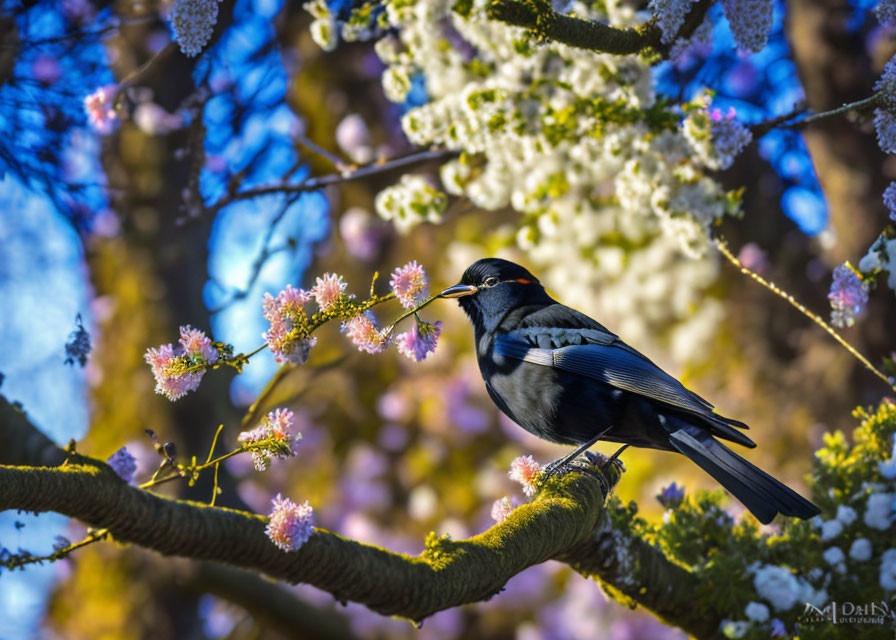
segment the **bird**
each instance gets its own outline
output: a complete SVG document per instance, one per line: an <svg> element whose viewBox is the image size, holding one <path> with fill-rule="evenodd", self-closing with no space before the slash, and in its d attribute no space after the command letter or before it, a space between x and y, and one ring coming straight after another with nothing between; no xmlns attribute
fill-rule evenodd
<svg viewBox="0 0 896 640"><path fill-rule="evenodd" d="M569 462L600 440L623 444L613 459L629 445L676 452L688 457L729 491L764 525L778 514L806 519L821 513L815 505L723 444L720 439L751 448L757 445L742 432L749 426L716 413L712 404L690 390L599 322L551 298L536 277L519 264L497 258L479 259L465 271L459 283L440 292L439 298L455 298L473 324L478 365L490 398L504 414L527 431L550 442L578 446L572 453L549 465L551 473L569 467Z"/></svg>

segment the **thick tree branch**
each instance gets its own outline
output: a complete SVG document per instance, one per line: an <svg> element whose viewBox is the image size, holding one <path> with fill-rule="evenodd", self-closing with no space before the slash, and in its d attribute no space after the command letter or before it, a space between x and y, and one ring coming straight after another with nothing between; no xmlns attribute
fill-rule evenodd
<svg viewBox="0 0 896 640"><path fill-rule="evenodd" d="M551 3L545 0L491 0L487 7L488 18L531 30L540 39L558 42L569 46L618 55L626 55L640 53L651 49L664 55L668 55L668 47L662 43L662 31L652 20L634 28L620 28L610 26L604 23L567 16L554 11ZM686 18L675 39L688 39L703 21L714 0L698 0Z"/></svg>
<svg viewBox="0 0 896 640"><path fill-rule="evenodd" d="M420 555L412 557L353 541L320 528L298 552L284 553L265 536L266 518L245 512L159 496L124 483L105 463L72 452L59 467L0 466L0 510L54 511L106 530L119 542L135 544L164 554L225 563L260 572L290 583L304 582L333 594L338 600L359 602L380 613L419 621L441 610L487 599L499 592L510 578L529 567L551 559L561 560L587 576L598 578L606 589L633 604L640 604L670 623L700 638L716 637L721 617L717 612L698 611L691 605L698 578L644 541L612 527L606 515L603 479L589 473L572 473L549 481L532 503L520 506L503 522L472 538L456 541L430 534ZM36 432L21 412L0 411L0 440L23 425ZM619 479L615 469L607 472L613 484Z"/></svg>

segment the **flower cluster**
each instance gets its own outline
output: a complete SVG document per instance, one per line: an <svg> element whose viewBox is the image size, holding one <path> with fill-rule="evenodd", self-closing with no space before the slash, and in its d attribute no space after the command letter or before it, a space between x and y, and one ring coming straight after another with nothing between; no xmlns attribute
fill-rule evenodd
<svg viewBox="0 0 896 640"><path fill-rule="evenodd" d="M881 24L888 27L896 26L896 0L881 0L874 10L877 17Z"/></svg>
<svg viewBox="0 0 896 640"><path fill-rule="evenodd" d="M202 331L186 325L180 327L180 335L179 346L175 348L170 343L162 345L156 349L149 348L143 357L150 366L156 381L156 392L164 395L173 401L198 388L207 367L217 362L219 358L218 350L212 346L211 341Z"/></svg>
<svg viewBox="0 0 896 640"><path fill-rule="evenodd" d="M883 201L888 210L890 219L896 223L896 182L891 182L885 190L883 194Z"/></svg>
<svg viewBox="0 0 896 640"><path fill-rule="evenodd" d="M332 51L338 43L339 32L337 22L327 6L325 0L314 0L311 2L306 3L302 6L315 18L310 27L310 31L313 41L325 51Z"/></svg>
<svg viewBox="0 0 896 640"><path fill-rule="evenodd" d="M423 222L441 222L441 216L447 205L447 197L432 186L426 178L418 175L404 174L397 185L386 188L377 195L375 202L376 211L383 219L393 221L398 231L404 233Z"/></svg>
<svg viewBox="0 0 896 640"><path fill-rule="evenodd" d="M114 103L119 87L115 83L99 88L84 99L84 106L90 123L99 134L107 134L113 131L118 121Z"/></svg>
<svg viewBox="0 0 896 640"><path fill-rule="evenodd" d="M828 297L832 309L831 314L831 323L838 327L849 327L853 325L857 317L861 314L868 302L868 286L854 269L846 263L835 268L833 274L833 280Z"/></svg>
<svg viewBox="0 0 896 640"><path fill-rule="evenodd" d="M132 481L137 469L136 460L128 451L126 447L122 447L107 459L107 463L113 470L124 482L129 483Z"/></svg>
<svg viewBox="0 0 896 640"><path fill-rule="evenodd" d="M341 275L326 273L321 277L317 277L315 285L310 292L321 311L328 311L336 307L344 298L344 291L347 286Z"/></svg>
<svg viewBox="0 0 896 640"><path fill-rule="evenodd" d="M238 439L244 450L251 452L256 470L261 471L265 470L274 458L285 459L296 455L298 446L302 438L302 433L293 433L294 425L294 413L287 409L275 409L267 414L258 426L251 430L240 433Z"/></svg>
<svg viewBox="0 0 896 640"><path fill-rule="evenodd" d="M400 353L413 360L419 362L423 360L436 349L441 330L441 321L430 323L418 321L412 329L395 337L395 343Z"/></svg>
<svg viewBox="0 0 896 640"><path fill-rule="evenodd" d="M194 57L200 53L210 39L217 21L219 0L175 0L170 16L171 25L174 33L174 38L183 53L189 57Z"/></svg>
<svg viewBox="0 0 896 640"><path fill-rule="evenodd" d="M687 15L690 11L695 0L650 0L648 7L653 13L662 32L662 42L669 45L675 38Z"/></svg>
<svg viewBox="0 0 896 640"><path fill-rule="evenodd" d="M401 304L407 309L411 309L425 301L428 296L428 278L423 268L416 261L412 261L392 272L389 284Z"/></svg>
<svg viewBox="0 0 896 640"><path fill-rule="evenodd" d="M503 522L517 506L519 506L516 499L505 496L493 502L493 504L490 515L493 520L498 523Z"/></svg>
<svg viewBox="0 0 896 640"><path fill-rule="evenodd" d="M367 311L357 315L346 323L343 328L346 335L360 351L375 354L383 352L389 345L389 336L385 331L378 328L375 316L372 312Z"/></svg>
<svg viewBox="0 0 896 640"><path fill-rule="evenodd" d="M304 303L310 301L313 297L312 293L288 285L275 297L266 292L263 299L263 317L270 322L270 329L261 335L278 363L289 362L303 365L307 360L311 349L316 343L316 337L305 335L308 319L303 307Z"/></svg>
<svg viewBox="0 0 896 640"><path fill-rule="evenodd" d="M717 275L719 263L707 255L707 230L724 216L739 212L739 195L725 190L707 171L733 156L744 143L745 131L732 119L716 125L729 134L717 136L721 153L695 154L687 139L678 109L657 102L652 68L645 59L584 51L548 41L536 47L521 39L519 29L487 18L484 3L473 3L468 13L453 11L451 2L419 0L412 5L395 0L387 0L377 20L385 35L376 42L375 51L386 66L381 79L388 99L403 103L417 78L424 79L426 103L406 109L401 125L410 142L422 147L436 146L458 152L458 157L441 165L441 189L487 210L515 209L520 215L516 235L502 227L489 239L500 248L515 240L548 286L563 286L567 302L587 312L601 311L633 340L647 340L661 325L677 359L691 358L710 337L721 316L721 305L702 296ZM420 175L407 175L377 196L376 211L403 232L424 221L438 221L446 202L445 195ZM636 27L643 19L628 2L614 1L567 5L578 17L620 27ZM469 255L472 248L457 242L447 250L451 256ZM671 4L654 2L656 11ZM675 0L686 9L687 0Z"/></svg>
<svg viewBox="0 0 896 640"><path fill-rule="evenodd" d="M680 506L684 498L684 488L673 482L671 484L663 488L656 498L661 505L667 509L675 509Z"/></svg>
<svg viewBox="0 0 896 640"><path fill-rule="evenodd" d="M521 484L525 495L529 497L533 496L538 488L538 483L541 473L541 466L534 459L531 455L516 457L511 463L508 475L511 479Z"/></svg>
<svg viewBox="0 0 896 640"><path fill-rule="evenodd" d="M886 63L880 78L874 85L874 90L882 95L880 105L875 110L873 119L880 148L887 153L896 153L896 55Z"/></svg>
<svg viewBox="0 0 896 640"><path fill-rule="evenodd" d="M723 170L729 168L739 153L752 141L752 133L736 117L736 111L732 106L724 116L718 108L710 109L710 96L704 95L697 98L688 109L690 113L683 123L683 131L694 152L707 168Z"/></svg>
<svg viewBox="0 0 896 640"><path fill-rule="evenodd" d="M313 509L307 501L301 505L293 502L287 498L281 498L279 493L272 501L273 507L265 532L269 539L277 546L286 552L296 551L309 539L314 532L314 524Z"/></svg>
<svg viewBox="0 0 896 640"><path fill-rule="evenodd" d="M763 49L766 44L773 25L773 13L774 5L772 0L723 0L722 4L735 41L740 49L752 52L757 52Z"/></svg>

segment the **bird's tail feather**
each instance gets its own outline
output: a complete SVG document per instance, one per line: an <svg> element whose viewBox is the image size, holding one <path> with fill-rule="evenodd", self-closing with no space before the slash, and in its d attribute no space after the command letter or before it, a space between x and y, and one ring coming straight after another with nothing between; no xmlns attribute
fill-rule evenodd
<svg viewBox="0 0 896 640"><path fill-rule="evenodd" d="M696 463L746 506L762 524L770 523L777 513L806 519L819 514L819 508L768 474L735 453L698 427L678 422L676 430L670 434L670 442L673 447Z"/></svg>

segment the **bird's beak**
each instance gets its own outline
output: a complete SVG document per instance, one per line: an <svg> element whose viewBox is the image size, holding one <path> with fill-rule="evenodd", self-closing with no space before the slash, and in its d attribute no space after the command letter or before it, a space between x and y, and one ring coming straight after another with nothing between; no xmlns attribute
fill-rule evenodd
<svg viewBox="0 0 896 640"><path fill-rule="evenodd" d="M439 294L439 297L444 298L457 298L475 294L479 289L473 285L457 284L446 289Z"/></svg>

